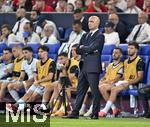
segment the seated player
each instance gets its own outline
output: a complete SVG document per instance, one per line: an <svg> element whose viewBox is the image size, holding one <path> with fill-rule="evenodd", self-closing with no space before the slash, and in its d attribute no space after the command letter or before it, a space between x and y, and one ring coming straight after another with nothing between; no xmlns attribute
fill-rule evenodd
<svg viewBox="0 0 150 127"><path fill-rule="evenodd" d="M11 48L6 48L3 50L3 54L0 58L0 63L1 61L0 66L0 73L1 71L0 76L0 81L1 79L5 79L9 77L10 77L13 70L13 62L12 58L13 54L12 56L12 52Z"/></svg>
<svg viewBox="0 0 150 127"><path fill-rule="evenodd" d="M21 88L22 88L26 89L24 90L27 91L29 87L33 84L34 80L34 78L33 74L36 70L36 64L38 60L34 58L33 57L33 51L31 47L24 47L23 49L24 59L25 59L22 64L21 67L21 72L20 76L17 81L13 83L9 83L7 87L9 91L10 94L16 102L20 99L18 92ZM24 80L26 76L27 74L28 79L24 81Z"/></svg>
<svg viewBox="0 0 150 127"><path fill-rule="evenodd" d="M14 112L17 108L18 106L18 110L24 110L25 106L26 108L26 103L35 102L35 101L39 96L43 96L43 95L45 88L50 87L55 71L55 66L56 66L54 61L50 58L48 58L49 47L48 49L48 47L43 45L38 48L38 54L40 59L37 63L36 67L36 71L34 77L34 82L32 86L31 86L23 97L17 101L17 103L9 105L7 108L7 110L12 111L14 110Z"/></svg>
<svg viewBox="0 0 150 127"><path fill-rule="evenodd" d="M12 49L13 56L17 59L14 60L13 72L12 73L12 77L10 78L5 79L7 80L0 80L0 99L4 98L5 94L5 89L6 91L7 86L10 82L14 82L17 81L20 76L21 67L22 63L24 60L23 51L22 53L22 48L19 46L14 46Z"/></svg>
<svg viewBox="0 0 150 127"><path fill-rule="evenodd" d="M113 86L113 84L121 79L123 75L123 63L121 61L122 54L122 50L119 48L115 48L113 51L112 55L113 61L113 62L109 64L106 70L106 74L105 75L99 82L99 87L101 94L106 101L108 100L109 92ZM88 116L92 113L92 109L93 105L91 105L89 110L86 114L85 111L86 106L85 103L84 103L81 108L81 112L80 110L81 115ZM113 107L113 113L117 113L118 112L114 112L116 108L115 107L114 105Z"/></svg>
<svg viewBox="0 0 150 127"><path fill-rule="evenodd" d="M72 48L72 57L69 61L68 56L68 54L66 53L60 53L58 57L57 68L57 73L55 74L58 74L58 80L53 83L53 88L48 87L44 93L43 100L43 104L47 105L48 101L49 103L50 96L50 92L54 90L53 94L50 101L50 104L55 104L54 106L53 113L56 112L55 114L56 115L63 115L65 114L64 110L64 106L61 106L60 111L59 109L57 113L56 111L57 111L59 103L59 99L56 103L56 100L59 95L59 93L62 87L62 85L66 85L66 90L68 99L72 98L71 97L71 91L76 89L77 85L77 77L79 70L79 66L80 56L76 54L76 49L77 45L73 45ZM66 84L63 83L63 81L64 81L62 77L66 77ZM71 86L67 85L71 83Z"/></svg>
<svg viewBox="0 0 150 127"><path fill-rule="evenodd" d="M122 54L122 50L119 48L115 48L113 51L112 58L113 56L113 62L109 64L106 70L106 73L104 77L100 80L99 85L99 89L101 93L101 94L105 100L107 102L109 98L110 94L109 93L114 86L114 84L120 80L121 80L121 79L123 75L123 63L121 61ZM111 107L114 117L115 116L119 113L119 109L113 104Z"/></svg>
<svg viewBox="0 0 150 127"><path fill-rule="evenodd" d="M69 103L70 105L71 93L72 92L76 91L77 87L78 80L79 66L80 56L76 54L76 49L77 45L74 45L72 48L72 55L73 57L69 60L70 62L70 64L67 68L67 64L66 66L65 64L66 68L63 69L62 67L62 75L60 73L60 80L61 78L62 77L66 77L64 76L68 77L71 83L70 87L69 85L68 88L66 90L66 101L67 101L66 103L67 107ZM57 103L55 106L53 113L53 116L61 116L65 115L65 107L63 103L62 102L61 106L57 112L58 107L57 107L59 103L59 101L55 103ZM63 81L61 81L61 87L59 83L56 88L55 86L54 93L51 99L54 100L52 99L57 100L55 99L59 96L58 92L59 93L62 86L63 85L64 85ZM68 83L64 81L66 83L65 86ZM72 108L71 105L70 106L69 104L70 108ZM62 59L61 57L60 59ZM67 61L66 63L68 63ZM64 64L63 62L62 64Z"/></svg>
<svg viewBox="0 0 150 127"><path fill-rule="evenodd" d="M105 95L107 96L106 98L107 102L104 108L99 112L99 116L102 117L106 116L108 112L111 109L109 108L113 108L114 104L114 103L116 100L118 93L121 92L121 91L129 88L129 86L136 85L137 85L137 83L141 82L143 78L144 68L144 63L141 58L137 55L139 49L139 45L137 43L133 42L128 44L128 52L129 58L124 61L124 71L123 80L121 80L117 82L112 86L114 87L111 87L110 94L111 95Z"/></svg>

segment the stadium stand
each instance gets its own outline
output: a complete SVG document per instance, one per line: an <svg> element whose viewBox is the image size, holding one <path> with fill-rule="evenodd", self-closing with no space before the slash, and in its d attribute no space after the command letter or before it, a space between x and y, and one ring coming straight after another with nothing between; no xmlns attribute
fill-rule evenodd
<svg viewBox="0 0 150 127"><path fill-rule="evenodd" d="M72 30L71 26L73 19L72 15L71 13L67 14L58 13L50 14L43 13L42 16L49 20L51 20L56 23L60 36L60 43L52 45L53 44L44 44L49 47L49 57L55 60L57 60L57 53L61 45L61 42L63 42L67 41ZM144 60L145 64L144 78L143 83L146 84L150 85L150 45L146 44L142 44L144 45L140 45L139 55L140 55L143 60ZM127 24L128 31L131 31L134 25L137 24L137 14L130 15L128 14L119 14L119 17L122 22L123 20L123 23ZM109 64L112 60L112 51L115 47L115 45L105 45L102 52L101 61L107 64L108 62ZM9 14L4 13L0 13L0 26L5 23L7 23L13 26L15 22L15 13L7 13ZM108 15L106 14L93 13L89 14L85 13L85 18L87 18L94 14L99 16L102 20L101 21L100 32L103 32L104 30L103 26L104 26L105 21L108 19ZM135 97L139 96L138 95L138 93L137 89L128 89L130 90L125 90L120 93L121 98L122 97L132 95ZM119 47L123 50L123 54L122 59L123 60L128 57L128 55L127 51L128 45L126 44L120 44ZM38 58L37 50L40 45L41 44L33 44L31 43L27 45L33 48L34 55L35 58ZM8 46L4 43L1 43L0 41L0 55L2 55L3 49L7 47ZM12 48L12 47L17 44L10 44L9 47ZM18 45L21 45L23 48L24 44L22 43ZM27 17L28 19L30 14L28 12ZM150 22L150 18L149 16L149 20Z"/></svg>

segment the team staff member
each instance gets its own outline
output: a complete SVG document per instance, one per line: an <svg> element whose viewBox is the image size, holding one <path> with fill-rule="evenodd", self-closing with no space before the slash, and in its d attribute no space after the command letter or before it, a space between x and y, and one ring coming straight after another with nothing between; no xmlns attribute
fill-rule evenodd
<svg viewBox="0 0 150 127"><path fill-rule="evenodd" d="M78 119L79 117L79 111L81 107L86 93L89 87L90 86L93 97L93 111L91 117L91 119L98 119L98 113L100 109L100 94L98 88L99 79L99 75L102 71L101 63L100 58L104 43L104 38L103 34L100 33L98 28L99 28L100 21L99 17L95 16L91 16L88 21L88 27L89 25L90 32L83 35L80 41L80 43L76 50L78 55L79 53L81 56L80 68L81 72L80 72L78 80L77 95L76 100L75 107L70 115L67 116L67 118L74 118Z"/></svg>

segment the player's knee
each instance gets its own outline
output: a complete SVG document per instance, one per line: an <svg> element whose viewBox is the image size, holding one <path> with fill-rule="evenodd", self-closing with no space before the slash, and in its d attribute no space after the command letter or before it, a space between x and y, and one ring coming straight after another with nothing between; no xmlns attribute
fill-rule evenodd
<svg viewBox="0 0 150 127"><path fill-rule="evenodd" d="M7 88L9 89L7 90L12 90L14 88L13 84L8 84Z"/></svg>
<svg viewBox="0 0 150 127"><path fill-rule="evenodd" d="M104 90L104 86L103 85L99 85L99 90L102 92Z"/></svg>
<svg viewBox="0 0 150 127"><path fill-rule="evenodd" d="M8 84L7 83L3 83L1 86L1 89L6 88L7 88Z"/></svg>

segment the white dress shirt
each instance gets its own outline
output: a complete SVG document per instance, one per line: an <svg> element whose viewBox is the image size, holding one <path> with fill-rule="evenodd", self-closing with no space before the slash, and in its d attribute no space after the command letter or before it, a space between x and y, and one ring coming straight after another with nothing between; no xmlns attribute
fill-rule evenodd
<svg viewBox="0 0 150 127"><path fill-rule="evenodd" d="M80 40L82 36L85 32L86 31L81 31L79 34L73 31L72 31L69 37L68 44L74 44L72 45L77 44L79 44Z"/></svg>
<svg viewBox="0 0 150 127"><path fill-rule="evenodd" d="M132 8L126 8L128 9L123 12L127 13L132 14L137 14L141 12L142 10L138 7L136 6Z"/></svg>
<svg viewBox="0 0 150 127"><path fill-rule="evenodd" d="M1 42L7 44L8 46L10 42L16 42L17 41L16 37L17 36L12 33L10 33L7 38L2 38L4 39L0 40Z"/></svg>
<svg viewBox="0 0 150 127"><path fill-rule="evenodd" d="M30 43L40 43L40 38L38 34L34 32L33 31L32 35L27 38L27 42ZM24 38L22 33L19 37L16 38L19 38L19 42L21 42L25 43L25 39Z"/></svg>
<svg viewBox="0 0 150 127"><path fill-rule="evenodd" d="M124 11L127 9L127 2L124 0L118 0L117 5L116 3L116 7L117 7Z"/></svg>
<svg viewBox="0 0 150 127"><path fill-rule="evenodd" d="M48 41L47 41L47 37L46 36L42 38L41 43L43 46L44 44L57 44L58 42L57 38L52 34L51 36L48 37ZM47 41L47 42L46 41ZM46 43L45 42L46 42Z"/></svg>
<svg viewBox="0 0 150 127"><path fill-rule="evenodd" d="M107 34L109 33L104 33L105 41L105 43L103 44L108 45L112 45L113 44L117 46L120 44L120 41L118 32L113 32L111 33Z"/></svg>
<svg viewBox="0 0 150 127"><path fill-rule="evenodd" d="M141 43L148 42L150 41L150 25L147 23L143 23L145 24L142 24L141 28L137 36L136 41L137 43ZM132 31L129 35L126 40L128 42L133 41L134 35L135 35L137 31L140 26L140 24L137 25L136 24Z"/></svg>
<svg viewBox="0 0 150 127"><path fill-rule="evenodd" d="M59 32L58 34L57 28L54 22L53 22L49 20L45 20L47 24L51 25L52 27L53 25L54 30L53 34L57 37L59 37ZM44 36L44 33L43 34Z"/></svg>
<svg viewBox="0 0 150 127"><path fill-rule="evenodd" d="M18 30L17 34L20 33L22 34L24 31L24 26L26 23L27 22L31 22L29 20L24 17L25 18L23 18L20 20L21 24L20 22L19 32ZM17 21L12 30L14 34L15 33L16 33L18 27L19 21Z"/></svg>
<svg viewBox="0 0 150 127"><path fill-rule="evenodd" d="M79 44L80 40L84 33L85 35L86 32L82 30L78 35L76 32L72 31L69 37L69 41L67 43L63 43L60 48L58 52L59 55L61 52L67 52L68 54L69 59L71 55L71 49L73 45L78 44Z"/></svg>
<svg viewBox="0 0 150 127"><path fill-rule="evenodd" d="M17 38L17 36L13 33L11 33L8 37L8 38L7 42L6 42L8 46L12 43L20 43Z"/></svg>
<svg viewBox="0 0 150 127"><path fill-rule="evenodd" d="M0 73L1 71L0 75L0 79L7 75L8 73L7 74L6 70L11 70L12 72L13 68L13 63L5 64L7 63L0 63Z"/></svg>

